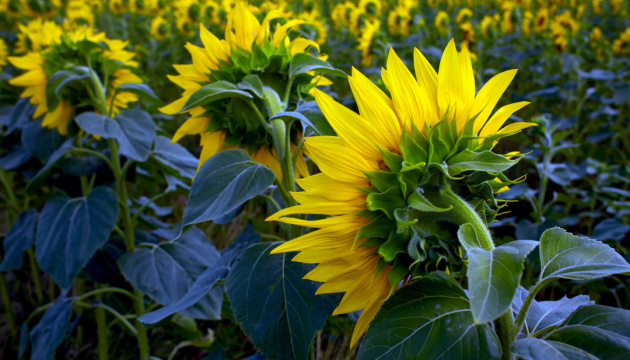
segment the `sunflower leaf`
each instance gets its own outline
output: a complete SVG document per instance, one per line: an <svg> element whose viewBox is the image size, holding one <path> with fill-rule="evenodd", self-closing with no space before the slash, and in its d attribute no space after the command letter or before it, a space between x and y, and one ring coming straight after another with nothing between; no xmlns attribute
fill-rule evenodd
<svg viewBox="0 0 630 360"><path fill-rule="evenodd" d="M289 71L289 78L292 79L301 74L311 71L322 73L340 77L346 77L347 75L342 71L334 68L327 62L319 59L307 53L298 53L291 60Z"/></svg>
<svg viewBox="0 0 630 360"><path fill-rule="evenodd" d="M402 360L421 359L459 359L466 360L497 359L501 357L499 341L491 326L484 324L478 325L474 323L467 296L462 288L453 278L442 272L435 272L400 288L384 303L371 324L360 347L357 358L361 360L376 359L398 359Z"/></svg>
<svg viewBox="0 0 630 360"><path fill-rule="evenodd" d="M448 159L446 162L448 166L448 172L451 176L455 176L467 171L483 171L498 172L506 170L518 162L519 159L514 160L510 160L500 155L494 153L490 151L476 152L469 150L465 150Z"/></svg>
<svg viewBox="0 0 630 360"><path fill-rule="evenodd" d="M176 113L182 113L198 106L202 106L222 99L235 97L243 99L253 99L252 95L245 91L239 90L234 84L224 81L217 81L217 82L204 86L192 94L182 109L181 109Z"/></svg>

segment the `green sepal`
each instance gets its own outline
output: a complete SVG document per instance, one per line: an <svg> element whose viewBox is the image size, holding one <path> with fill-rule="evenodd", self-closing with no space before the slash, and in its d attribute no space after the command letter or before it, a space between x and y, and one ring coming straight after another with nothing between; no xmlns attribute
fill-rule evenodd
<svg viewBox="0 0 630 360"><path fill-rule="evenodd" d="M425 147L423 148L413 140L411 136L404 130L399 141L399 145L403 154L405 162L409 163L413 165L421 163L426 163L428 159L428 154Z"/></svg>
<svg viewBox="0 0 630 360"><path fill-rule="evenodd" d="M394 211L394 215L396 223L396 226L399 231L405 229L414 224L419 220L410 216L410 212L406 209L399 208Z"/></svg>
<svg viewBox="0 0 630 360"><path fill-rule="evenodd" d="M367 196L367 209L373 211L382 211L392 220L394 219L393 212L397 209L406 206L406 201L402 196L398 188L391 188L384 192L380 193L372 193Z"/></svg>
<svg viewBox="0 0 630 360"><path fill-rule="evenodd" d="M500 133L494 134L484 137L483 136L483 140L475 149L475 151L482 151L491 150L494 146L496 141L497 141L502 138L510 136L518 133L521 130L517 131L516 131L508 133Z"/></svg>
<svg viewBox="0 0 630 360"><path fill-rule="evenodd" d="M382 258L379 258L373 274L372 281L376 276L377 274L390 264L391 263L386 261Z"/></svg>
<svg viewBox="0 0 630 360"><path fill-rule="evenodd" d="M494 197L494 192L492 187L487 181L478 185L468 186L468 188L473 195L487 202L489 202L495 206L498 206Z"/></svg>
<svg viewBox="0 0 630 360"><path fill-rule="evenodd" d="M408 275L409 271L409 261L403 257L396 257L392 266L389 271L388 278L389 276L390 290L390 295L396 288L401 281Z"/></svg>
<svg viewBox="0 0 630 360"><path fill-rule="evenodd" d="M469 150L464 150L447 160L448 171L451 176L455 176L467 171L484 171L497 172L506 170L518 162L520 158L514 160L510 160L500 155L494 153L488 150L480 152L476 152Z"/></svg>
<svg viewBox="0 0 630 360"><path fill-rule="evenodd" d="M355 239L355 244L358 239L363 238L367 238L368 240L374 238L379 238L386 239L389 237L390 233L395 226L394 222L390 220L384 214L380 214L369 223L361 227L357 232Z"/></svg>
<svg viewBox="0 0 630 360"><path fill-rule="evenodd" d="M416 123L412 123L411 126L411 136L414 142L422 148L426 154L427 158L426 162L428 159L428 155L429 143L426 136L421 132L415 124Z"/></svg>
<svg viewBox="0 0 630 360"><path fill-rule="evenodd" d="M429 147L429 164L437 163L441 163L445 159L449 152L449 148L447 144L441 135L442 131L440 129L439 125L445 122L442 119L435 127L431 128L427 135L430 140ZM450 136L450 130L449 133L449 138Z"/></svg>
<svg viewBox="0 0 630 360"><path fill-rule="evenodd" d="M421 193L422 189L418 189L413 192L408 196L407 201L408 206L419 211L428 212L443 212L451 210L452 206L447 207L449 208L441 208L434 205Z"/></svg>
<svg viewBox="0 0 630 360"><path fill-rule="evenodd" d="M255 42L253 42L251 48L251 53L250 66L252 70L257 71L263 71L267 65L268 65L269 61L268 57L263 49Z"/></svg>
<svg viewBox="0 0 630 360"><path fill-rule="evenodd" d="M363 247L374 248L380 247L386 240L386 238L372 237L374 238L369 238L364 241L359 247Z"/></svg>
<svg viewBox="0 0 630 360"><path fill-rule="evenodd" d="M426 164L424 163L420 163L413 165L409 164L405 161L401 170L397 176L399 182L400 188L402 192L405 197L417 187L422 176L425 170Z"/></svg>
<svg viewBox="0 0 630 360"><path fill-rule="evenodd" d="M377 145L385 163L389 168L392 172L397 173L401 170L404 159L400 156L385 149Z"/></svg>
<svg viewBox="0 0 630 360"><path fill-rule="evenodd" d="M385 261L390 262L394 260L396 254L401 253L405 253L407 249L407 245L409 241L410 235L411 230L407 229L399 232L393 229L390 233L387 241L378 248L378 253Z"/></svg>
<svg viewBox="0 0 630 360"><path fill-rule="evenodd" d="M384 170L379 170L375 171L364 171L364 173L367 177L371 184L380 192L384 192L390 189L395 188L399 188L398 180L396 174L392 172Z"/></svg>
<svg viewBox="0 0 630 360"><path fill-rule="evenodd" d="M413 235L410 240L407 247L407 252L413 261L413 262L409 267L410 270L414 265L423 261L427 258L428 255L426 250L427 248L427 241L423 238L422 238L414 231Z"/></svg>
<svg viewBox="0 0 630 360"><path fill-rule="evenodd" d="M242 81L237 84L237 88L243 90L247 90L253 93L257 97L262 99L264 95L263 90L263 83L257 75L249 75L244 77Z"/></svg>

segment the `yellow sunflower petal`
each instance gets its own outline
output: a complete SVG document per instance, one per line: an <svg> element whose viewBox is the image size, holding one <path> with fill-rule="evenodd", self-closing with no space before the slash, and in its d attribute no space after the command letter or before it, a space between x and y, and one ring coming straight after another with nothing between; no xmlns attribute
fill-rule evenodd
<svg viewBox="0 0 630 360"><path fill-rule="evenodd" d="M358 152L346 146L344 142L339 137L325 136L319 136L317 137L307 137L305 140L305 145L309 151L309 155L318 166L323 173L336 180L346 182L363 186L369 184L363 171L379 170L378 162L363 158Z"/></svg>
<svg viewBox="0 0 630 360"><path fill-rule="evenodd" d="M479 136L486 136L496 134L501 127L505 122L513 113L522 108L530 103L526 101L511 104L501 107L488 121L481 131Z"/></svg>
<svg viewBox="0 0 630 360"><path fill-rule="evenodd" d="M475 98L470 114L471 117L477 115L474 125L473 133L478 134L480 129L484 126L499 100L517 73L516 69L503 72L490 79L481 89Z"/></svg>

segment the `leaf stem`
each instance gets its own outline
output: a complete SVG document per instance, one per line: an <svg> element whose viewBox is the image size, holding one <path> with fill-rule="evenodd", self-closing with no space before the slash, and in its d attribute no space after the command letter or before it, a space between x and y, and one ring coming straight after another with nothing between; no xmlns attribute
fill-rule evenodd
<svg viewBox="0 0 630 360"><path fill-rule="evenodd" d="M35 288L39 304L43 301L44 297L41 283L39 275L39 271L33 248L28 248L27 253L29 260L32 275Z"/></svg>
<svg viewBox="0 0 630 360"><path fill-rule="evenodd" d="M2 298L3 304L5 308L5 313L9 325L11 336L14 337L17 335L17 329L14 315L13 308L9 295L6 279L4 274L0 274L0 291L2 294Z"/></svg>
<svg viewBox="0 0 630 360"><path fill-rule="evenodd" d="M551 279L544 279L546 280L539 281L529 292L525 300L522 305L520 310L517 316L516 321L515 333L518 334L523 326L529 308L536 295Z"/></svg>

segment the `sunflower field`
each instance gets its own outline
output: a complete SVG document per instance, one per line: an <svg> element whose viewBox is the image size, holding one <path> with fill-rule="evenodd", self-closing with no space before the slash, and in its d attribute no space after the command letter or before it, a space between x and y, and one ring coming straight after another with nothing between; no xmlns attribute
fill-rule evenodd
<svg viewBox="0 0 630 360"><path fill-rule="evenodd" d="M630 2L623 0L151 0L0 0L0 359L246 359L313 360L338 359L591 360L630 359Z"/></svg>

